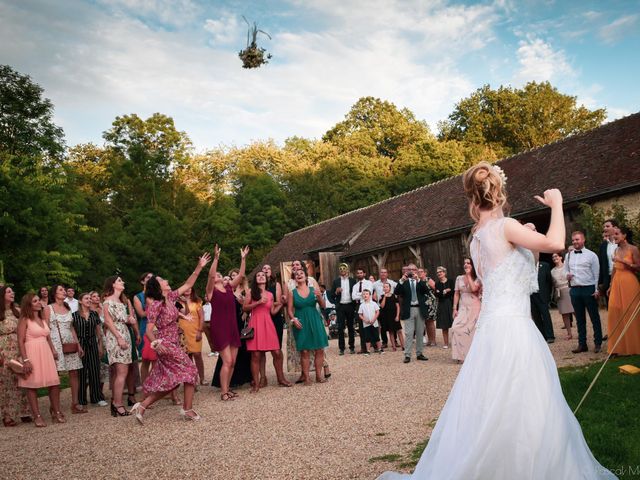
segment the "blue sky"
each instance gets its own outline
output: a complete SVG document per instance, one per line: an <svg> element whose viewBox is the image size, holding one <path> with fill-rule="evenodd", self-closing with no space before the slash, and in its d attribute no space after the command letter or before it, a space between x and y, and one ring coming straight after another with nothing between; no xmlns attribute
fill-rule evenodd
<svg viewBox="0 0 640 480"><path fill-rule="evenodd" d="M288 0L273 1L127 0L0 0L0 62L32 76L56 105L56 122L64 128L68 145L84 142L102 143L101 136L117 115L136 113L144 117L158 111L173 117L179 129L186 131L198 150L271 138L278 142L294 135L317 138L341 119L361 96L376 96L410 109L436 132L438 121L446 118L457 102L484 84L521 86L529 80L548 81L589 108L606 107L609 120L640 111L640 53L640 1L569 1L499 0L483 2L459 2L440 0ZM246 27L242 14L272 35L272 41L263 37L260 43L274 56L270 63L257 70L244 70L236 54L246 42Z"/></svg>

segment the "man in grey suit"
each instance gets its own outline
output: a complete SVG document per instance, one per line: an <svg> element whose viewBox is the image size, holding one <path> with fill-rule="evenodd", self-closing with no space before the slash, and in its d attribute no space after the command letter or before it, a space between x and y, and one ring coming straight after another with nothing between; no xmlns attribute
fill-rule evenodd
<svg viewBox="0 0 640 480"><path fill-rule="evenodd" d="M397 285L394 293L401 298L401 308L400 317L402 321L405 337L404 363L409 363L415 335L416 351L416 360L425 361L429 359L423 355L423 339L425 327L425 319L428 313L425 300L426 298L427 286L425 282L418 279L417 272L418 270L416 264L409 264L405 272Z"/></svg>

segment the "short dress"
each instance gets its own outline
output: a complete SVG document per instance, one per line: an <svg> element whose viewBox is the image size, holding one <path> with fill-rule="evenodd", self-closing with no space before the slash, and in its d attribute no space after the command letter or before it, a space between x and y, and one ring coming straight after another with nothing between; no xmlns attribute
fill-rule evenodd
<svg viewBox="0 0 640 480"><path fill-rule="evenodd" d="M271 316L271 308L274 302L273 295L268 290L262 294L267 295L268 299L267 303L256 306L251 312L250 319L248 323L248 327L253 327L254 331L254 338L246 340L246 347L248 351L272 351L280 349L280 344L275 326Z"/></svg>
<svg viewBox="0 0 640 480"><path fill-rule="evenodd" d="M143 384L143 388L146 393L165 392L172 390L182 383L196 385L198 373L195 365L184 351L180 344L178 322L178 311L175 305L180 293L176 290L168 293L165 301L154 301L151 305L147 304L146 310L148 323L147 328L156 327L156 339L161 340L162 345L167 351L161 354L157 352L157 358L151 371Z"/></svg>
<svg viewBox="0 0 640 480"><path fill-rule="evenodd" d="M17 419L18 416L23 417L31 416L29 412L26 396L26 392L18 387L18 381L19 377L12 372L8 365L9 360L20 358L17 331L19 320L13 313L12 308L5 309L5 316L4 320L0 321L0 357L4 357L4 363L0 367L0 415L5 418Z"/></svg>
<svg viewBox="0 0 640 480"><path fill-rule="evenodd" d="M50 337L54 347L58 355L58 360L56 361L57 371L65 371L78 370L83 368L82 360L77 352L64 354L63 353L62 343L74 343L75 341L71 330L73 326L72 312L70 310L63 314L58 314L54 311L52 303L48 307L50 311L49 323L50 333Z"/></svg>
<svg viewBox="0 0 640 480"><path fill-rule="evenodd" d="M554 286L558 294L557 307L560 314L572 314L574 311L570 296L570 290L564 269L563 267L555 267L551 270L551 274Z"/></svg>
<svg viewBox="0 0 640 480"><path fill-rule="evenodd" d="M132 364L132 341L127 324L126 324L128 317L126 305L121 302L117 302L110 300L104 300L103 309L107 309L112 319L114 326L127 345L123 350L118 344L117 338L108 328L105 335L106 347L109 365L118 363L125 364Z"/></svg>
<svg viewBox="0 0 640 480"><path fill-rule="evenodd" d="M45 324L41 326L36 322L32 320L28 320L24 346L25 352L31 363L32 367L32 371L26 378L20 377L18 383L19 387L34 389L59 385L60 381L55 360L47 339L50 333L49 327Z"/></svg>
<svg viewBox="0 0 640 480"><path fill-rule="evenodd" d="M316 308L316 299L313 287L309 287L309 293L306 297L302 297L298 292L297 288L293 289L294 301L294 314L303 326L300 330L294 326L292 329L297 351L310 350L315 350L322 349L328 346L328 338L321 315Z"/></svg>
<svg viewBox="0 0 640 480"><path fill-rule="evenodd" d="M380 309L380 313L379 318L382 331L394 333L402 329L402 323L399 321L395 321L397 313L398 298L395 294L391 294L389 297L385 297L385 304Z"/></svg>
<svg viewBox="0 0 640 480"><path fill-rule="evenodd" d="M183 332L185 344L185 349L187 353L200 353L202 350L202 337L200 340L196 340L197 335L200 330L200 323L198 315L198 310L202 308L202 302L195 302L187 301L187 308L192 318L191 320L180 318L179 323L179 328Z"/></svg>
<svg viewBox="0 0 640 480"><path fill-rule="evenodd" d="M220 352L228 346L240 348L241 343L236 314L236 298L230 285L226 285L224 293L214 287L211 297L211 302L212 312L210 324L210 331L213 345L212 350Z"/></svg>

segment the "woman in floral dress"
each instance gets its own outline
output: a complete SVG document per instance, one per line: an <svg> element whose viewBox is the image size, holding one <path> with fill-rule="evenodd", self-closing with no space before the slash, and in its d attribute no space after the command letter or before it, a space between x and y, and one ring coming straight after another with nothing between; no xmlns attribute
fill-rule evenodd
<svg viewBox="0 0 640 480"><path fill-rule="evenodd" d="M178 323L178 311L175 305L178 298L194 285L201 271L211 259L209 254L205 252L200 258L194 271L182 286L176 290L172 290L167 280L157 276L153 276L147 281L146 290L146 310L148 325L146 332L147 339L157 354L157 358L151 371L144 382L143 388L147 395L143 401L135 404L131 411L140 423L144 423L143 416L147 408L183 383L184 387L184 399L180 414L187 420L199 420L200 416L195 411L192 404L198 373L196 367L180 345Z"/></svg>
<svg viewBox="0 0 640 480"><path fill-rule="evenodd" d="M11 287L3 286L0 289L0 413L5 427L16 426L18 416L26 419L30 416L27 412L28 406L25 391L18 388L18 377L8 368L8 361L19 358L18 336L17 334L19 311L15 303L15 294Z"/></svg>

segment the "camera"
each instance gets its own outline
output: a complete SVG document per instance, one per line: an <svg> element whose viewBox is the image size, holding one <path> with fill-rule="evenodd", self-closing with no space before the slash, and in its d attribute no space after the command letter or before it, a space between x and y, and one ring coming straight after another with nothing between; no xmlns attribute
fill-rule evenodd
<svg viewBox="0 0 640 480"><path fill-rule="evenodd" d="M409 272L405 275L407 275L407 278L413 278L414 275L413 272Z"/></svg>

